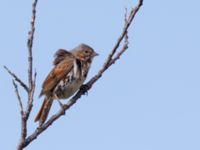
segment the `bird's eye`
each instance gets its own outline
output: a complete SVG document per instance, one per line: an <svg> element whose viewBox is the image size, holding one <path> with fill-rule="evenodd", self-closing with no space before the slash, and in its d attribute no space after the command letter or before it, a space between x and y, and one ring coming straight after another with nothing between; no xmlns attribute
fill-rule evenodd
<svg viewBox="0 0 200 150"><path fill-rule="evenodd" d="M87 50L85 50L85 54L88 54L90 52Z"/></svg>

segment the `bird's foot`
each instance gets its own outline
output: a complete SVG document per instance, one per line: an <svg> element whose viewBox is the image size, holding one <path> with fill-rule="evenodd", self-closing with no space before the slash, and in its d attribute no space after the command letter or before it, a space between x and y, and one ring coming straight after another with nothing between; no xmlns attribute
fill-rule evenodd
<svg viewBox="0 0 200 150"><path fill-rule="evenodd" d="M84 96L85 95L88 95L89 86L86 84L82 85L80 88L80 90L83 91Z"/></svg>

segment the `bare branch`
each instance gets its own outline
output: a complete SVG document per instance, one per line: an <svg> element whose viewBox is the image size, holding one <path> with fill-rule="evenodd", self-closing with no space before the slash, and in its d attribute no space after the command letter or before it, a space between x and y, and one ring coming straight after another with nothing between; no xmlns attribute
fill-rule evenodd
<svg viewBox="0 0 200 150"><path fill-rule="evenodd" d="M37 74L35 70L34 78L34 82L33 80L33 76L32 71L33 73L32 64L33 60L32 55L32 51L33 43L35 28L36 11L37 1L39 0L33 0L32 9L32 18L30 23L31 27L30 25L30 30L28 34L29 36L27 41L28 51L28 65L29 63L28 72L29 87L28 100L26 110L26 115L27 119L28 119L31 109L32 109L33 97L35 89L35 85L36 77Z"/></svg>
<svg viewBox="0 0 200 150"><path fill-rule="evenodd" d="M142 5L143 0L139 0L139 1L138 5L134 8L132 8L130 13L128 17L128 19L126 19L124 28L120 36L111 52L108 56L103 66L95 76L88 82L84 86L88 89L84 89L87 90L87 91L91 89L93 84L99 79L102 75L115 61L119 59L119 58L124 52L128 47L128 40L127 31L135 16L135 15L138 11ZM26 138L26 142L23 144L26 146L32 142L34 140L51 125L55 122L54 121L61 117L64 113L62 109L60 109L57 113L50 117L50 118L47 122L40 126L30 135ZM74 105L79 98L86 93L85 92L83 89L80 89L68 102L68 103L63 106L65 111L69 109L72 105ZM119 47L120 44L125 37L125 42L122 48L116 55L112 60L112 58L116 52Z"/></svg>
<svg viewBox="0 0 200 150"><path fill-rule="evenodd" d="M21 135L17 146L17 150L22 150L24 146L24 143L26 143L26 139L25 141L27 134L27 121L25 113L23 113L23 115L21 117Z"/></svg>
<svg viewBox="0 0 200 150"><path fill-rule="evenodd" d="M128 23L127 12L127 8L125 8L125 12L124 19L125 27ZM129 44L128 39L128 31L127 29L125 36L125 43L128 45Z"/></svg>
<svg viewBox="0 0 200 150"><path fill-rule="evenodd" d="M28 92L29 90L28 91L28 86L21 80L19 79L21 78L19 78L5 66L4 67L5 69L15 80L16 81Z"/></svg>
<svg viewBox="0 0 200 150"><path fill-rule="evenodd" d="M17 150L22 150L25 146L27 142L26 143L27 129L27 121L29 117L30 113L32 109L33 101L33 97L35 89L36 73L35 71L34 80L33 82L33 76L32 71L33 65L32 61L33 63L32 51L33 43L35 28L36 9L37 1L39 0L33 0L32 9L32 17L30 25L31 25L30 30L28 33L27 48L28 46L28 65L29 63L28 70L28 81L29 85L28 92L28 100L26 108L26 111L23 113L21 121L21 136L18 143L17 148Z"/></svg>
<svg viewBox="0 0 200 150"><path fill-rule="evenodd" d="M142 5L143 4L143 0L139 0L139 1L138 5L134 8L132 8L129 15L125 25L123 31L120 36L113 49L108 57L105 62L102 68L103 69L100 69L98 73L87 83L88 87L90 87L91 88L94 83L101 77L105 70L106 72L107 68L111 66L111 64L114 64L117 59L122 55L127 48L126 47L126 43L121 50L114 59L113 61L112 58L119 46L123 39L127 34L128 29L134 18L136 14ZM126 40L127 36L125 39L125 44L126 42ZM128 47L128 42L127 45Z"/></svg>
<svg viewBox="0 0 200 150"><path fill-rule="evenodd" d="M120 51L118 52L114 58L110 61L109 66L110 66L115 63L116 60L120 58L120 56L124 53L127 48L128 50L128 43L129 45L128 36L128 31L127 29L124 39L124 44ZM125 14L124 19L125 27L128 23L127 12L127 8L125 8Z"/></svg>
<svg viewBox="0 0 200 150"><path fill-rule="evenodd" d="M120 58L120 57L126 50L127 48L128 50L128 42L129 41L125 42L123 46L119 52L118 51L118 55L117 53L116 56L110 61L109 66L109 67L116 62L116 60Z"/></svg>
<svg viewBox="0 0 200 150"><path fill-rule="evenodd" d="M64 113L62 109L60 109L57 113L52 116L46 123L36 129L31 135L27 137L26 142L27 145L38 137L38 135L39 135L44 131L51 125L53 124L53 122L59 118L63 115L64 115ZM79 90L77 94L72 98L69 100L67 104L63 105L63 107L65 111L69 109L72 105L76 103L76 102L84 93L84 91L83 90Z"/></svg>
<svg viewBox="0 0 200 150"><path fill-rule="evenodd" d="M37 73L35 70L34 76L33 83L32 87L33 86L31 91L30 92L29 98L27 99L29 99L27 103L26 112L26 118L28 119L33 106L33 98L35 90L35 86Z"/></svg>
<svg viewBox="0 0 200 150"><path fill-rule="evenodd" d="M29 30L28 34L29 36L27 41L28 53L28 64L29 62L28 72L29 88L31 91L33 82L32 79L32 58L33 60L32 55L32 50L34 35L35 30L35 26L36 10L37 0L34 0L32 6L32 19L30 24L31 26L30 32Z"/></svg>
<svg viewBox="0 0 200 150"><path fill-rule="evenodd" d="M15 89L15 92L18 100L20 111L22 117L23 114L23 107L20 95L19 94L18 88L17 85L13 79L13 85Z"/></svg>
<svg viewBox="0 0 200 150"><path fill-rule="evenodd" d="M108 68L108 66L112 58L119 46L121 42L126 34L127 31L129 27L132 22L132 21L135 16L135 15L142 5L143 4L143 0L139 0L139 1L138 5L134 8L132 8L126 24L124 27L123 31L118 39L118 40L113 48L106 61L104 64L103 68Z"/></svg>

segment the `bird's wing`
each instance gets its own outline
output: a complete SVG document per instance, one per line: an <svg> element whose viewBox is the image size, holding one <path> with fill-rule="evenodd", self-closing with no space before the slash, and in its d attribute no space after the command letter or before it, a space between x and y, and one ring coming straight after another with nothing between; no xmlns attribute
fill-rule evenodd
<svg viewBox="0 0 200 150"><path fill-rule="evenodd" d="M63 60L67 57L70 57L71 55L71 53L64 49L60 49L54 54L54 58L55 58L53 62L53 65L57 66L55 65L57 65Z"/></svg>
<svg viewBox="0 0 200 150"><path fill-rule="evenodd" d="M45 95L43 94L47 94L53 90L60 80L70 72L73 68L73 64L74 58L70 55L68 56L66 56L60 63L56 65L53 69L48 75L45 80L42 86L42 90L40 94L40 96Z"/></svg>

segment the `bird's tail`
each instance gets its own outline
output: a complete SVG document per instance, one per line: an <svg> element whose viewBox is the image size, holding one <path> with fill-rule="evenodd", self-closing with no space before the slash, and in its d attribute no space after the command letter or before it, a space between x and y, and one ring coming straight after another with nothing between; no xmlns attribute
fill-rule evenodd
<svg viewBox="0 0 200 150"><path fill-rule="evenodd" d="M48 97L46 96L38 113L36 116L34 121L36 122L39 121L39 124L42 125L46 120L48 116L50 109L52 105L53 101L52 97Z"/></svg>

